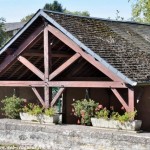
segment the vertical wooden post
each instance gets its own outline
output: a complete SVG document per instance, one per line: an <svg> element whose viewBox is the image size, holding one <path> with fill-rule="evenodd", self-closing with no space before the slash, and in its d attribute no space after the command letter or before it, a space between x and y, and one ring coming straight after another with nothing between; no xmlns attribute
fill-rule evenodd
<svg viewBox="0 0 150 150"><path fill-rule="evenodd" d="M134 89L132 89L128 88L128 99L129 111L132 112L134 111Z"/></svg>
<svg viewBox="0 0 150 150"><path fill-rule="evenodd" d="M49 81L49 77L51 65L51 60L50 56L51 52L49 40L47 27L45 27L44 32L44 68L45 70L44 75L44 79L45 83L47 83ZM44 94L45 106L47 109L50 105L50 99L52 99L52 91L47 84L45 84L44 90Z"/></svg>

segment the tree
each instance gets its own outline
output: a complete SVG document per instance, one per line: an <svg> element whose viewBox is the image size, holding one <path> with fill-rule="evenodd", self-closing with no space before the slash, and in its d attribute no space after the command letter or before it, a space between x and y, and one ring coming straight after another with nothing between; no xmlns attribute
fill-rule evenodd
<svg viewBox="0 0 150 150"><path fill-rule="evenodd" d="M21 22L26 22L30 20L33 16L35 14L31 13L33 14L30 14L21 19Z"/></svg>
<svg viewBox="0 0 150 150"><path fill-rule="evenodd" d="M81 16L90 16L89 12L87 11L76 11L72 12L72 11L65 10L64 13L69 14L71 14Z"/></svg>
<svg viewBox="0 0 150 150"><path fill-rule="evenodd" d="M64 7L60 4L62 3L60 3L56 0L54 0L53 3L46 3L43 9L50 10L51 11L62 12L63 13L76 15L83 16L90 16L89 12L87 11L73 11L75 12L70 11L65 8L62 8ZM33 16L35 14L31 14L29 15L28 15L20 20L22 21L20 22L26 22L30 20Z"/></svg>
<svg viewBox="0 0 150 150"><path fill-rule="evenodd" d="M0 18L0 49L8 39L7 33L4 31L4 25L5 19L4 18Z"/></svg>
<svg viewBox="0 0 150 150"><path fill-rule="evenodd" d="M61 4L57 1L55 0L54 2L49 4L47 3L45 4L44 9L54 11L60 12L64 12L65 10Z"/></svg>
<svg viewBox="0 0 150 150"><path fill-rule="evenodd" d="M134 0L135 3L133 3L132 10L132 12L133 20L139 22L150 23L150 0L136 0L136 1ZM131 1L133 0L128 0Z"/></svg>

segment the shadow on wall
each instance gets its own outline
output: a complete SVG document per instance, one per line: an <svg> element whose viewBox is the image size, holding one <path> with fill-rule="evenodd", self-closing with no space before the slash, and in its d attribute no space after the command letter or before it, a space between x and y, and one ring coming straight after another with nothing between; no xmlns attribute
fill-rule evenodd
<svg viewBox="0 0 150 150"><path fill-rule="evenodd" d="M30 87L29 88L25 87L21 88L17 87L0 87L0 118L4 118L6 116L4 116L2 111L1 108L3 107L3 103L2 105L1 100L5 98L6 96L9 97L10 97L14 94L18 97L22 98L27 100L27 102L32 102L33 104L33 102L37 104L40 104L39 100L37 98ZM43 88L38 88L38 90L41 96L43 97L44 95L43 96L44 91Z"/></svg>
<svg viewBox="0 0 150 150"><path fill-rule="evenodd" d="M137 87L135 90L135 109L136 107L138 114L137 112L137 116L136 118L140 120L142 120L142 127L141 129L145 131L150 131L150 86L145 86L147 87Z"/></svg>

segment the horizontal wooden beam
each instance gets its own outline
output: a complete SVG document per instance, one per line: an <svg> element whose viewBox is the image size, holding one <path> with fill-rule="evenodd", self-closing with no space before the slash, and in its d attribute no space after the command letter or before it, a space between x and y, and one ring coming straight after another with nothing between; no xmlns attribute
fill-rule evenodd
<svg viewBox="0 0 150 150"><path fill-rule="evenodd" d="M80 54L77 53L75 54L70 58L63 64L59 67L53 72L49 75L49 80L51 80L59 74L64 70L67 68L73 63L80 57Z"/></svg>
<svg viewBox="0 0 150 150"><path fill-rule="evenodd" d="M51 102L51 107L54 106L54 105L63 92L64 92L65 88L60 88L59 90Z"/></svg>
<svg viewBox="0 0 150 150"><path fill-rule="evenodd" d="M92 56L86 53L74 42L68 37L65 35L60 31L56 28L50 25L47 26L47 27L50 32L64 43L76 52L80 54L81 54L82 57L94 66L99 70L102 72L111 79L115 81L119 81L121 82L124 81L120 78L110 70L106 67L100 62L96 61Z"/></svg>
<svg viewBox="0 0 150 150"><path fill-rule="evenodd" d="M73 56L69 54L60 54L52 53L52 57L56 58L60 58L61 57L65 58L68 57L66 58ZM33 56L38 57L44 57L44 54L42 53L33 53L27 52L29 53L24 53L23 56L32 56L35 57Z"/></svg>
<svg viewBox="0 0 150 150"><path fill-rule="evenodd" d="M44 108L45 106L45 104L42 98L39 93L35 87L32 87L33 92L34 92L38 99L41 103L43 106Z"/></svg>
<svg viewBox="0 0 150 150"><path fill-rule="evenodd" d="M96 81L49 81L48 83L49 87L76 87L80 88L84 87L95 88L127 88L125 84L121 82L117 82L109 81L111 82L103 81L98 81L100 82Z"/></svg>
<svg viewBox="0 0 150 150"><path fill-rule="evenodd" d="M126 110L127 111L129 111L129 107L126 103L125 101L120 94L116 89L111 89L114 94L118 99L122 105Z"/></svg>
<svg viewBox="0 0 150 150"><path fill-rule="evenodd" d="M42 81L0 81L0 86L13 87L44 87L45 83Z"/></svg>
<svg viewBox="0 0 150 150"><path fill-rule="evenodd" d="M30 70L40 78L43 80L44 80L44 74L35 66L25 58L22 56L20 56L19 55L18 60L23 64Z"/></svg>

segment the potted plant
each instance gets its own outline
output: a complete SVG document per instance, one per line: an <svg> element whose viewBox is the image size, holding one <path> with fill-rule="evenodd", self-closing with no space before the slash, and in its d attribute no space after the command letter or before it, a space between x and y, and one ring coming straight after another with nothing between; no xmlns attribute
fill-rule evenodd
<svg viewBox="0 0 150 150"><path fill-rule="evenodd" d="M98 105L99 104L94 101L90 99L89 100L85 99L80 99L82 100L77 100L72 104L73 108L72 110L74 114L74 115L78 117L78 124L87 125L91 125L91 117L95 116L94 115L95 109L96 109Z"/></svg>
<svg viewBox="0 0 150 150"><path fill-rule="evenodd" d="M58 123L59 119L59 115L57 114L56 113L56 109L54 107L50 107L50 108L45 109L43 115L42 121L45 123L51 124L56 123Z"/></svg>
<svg viewBox="0 0 150 150"><path fill-rule="evenodd" d="M2 111L3 111L5 116L12 119L18 119L19 117L19 113L23 107L23 104L24 100L18 97L17 98L15 94L14 93L12 97L7 97L6 95L5 99L4 99L1 101L3 105Z"/></svg>
<svg viewBox="0 0 150 150"><path fill-rule="evenodd" d="M108 128L109 126L109 115L110 111L105 107L104 109L102 105L98 105L98 106L95 110L95 116L91 118L92 125L95 126L99 126L103 128Z"/></svg>
<svg viewBox="0 0 150 150"><path fill-rule="evenodd" d="M21 120L28 121L40 121L41 123L42 117L43 108L42 108L38 105L37 105L30 103L22 109L22 112L20 112L20 116Z"/></svg>
<svg viewBox="0 0 150 150"><path fill-rule="evenodd" d="M141 127L142 121L140 120L134 120L135 117L137 113L137 111L129 112L123 112L125 113L121 115L117 112L114 112L114 110L111 114L110 111L105 108L104 109L102 105L98 105L100 106L96 108L95 117L91 118L92 125L98 127L104 128L108 128L121 129L126 130L139 131Z"/></svg>

